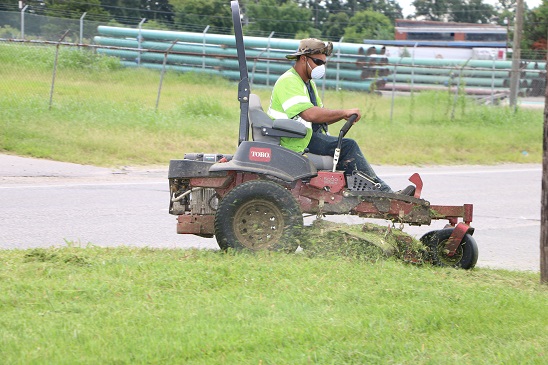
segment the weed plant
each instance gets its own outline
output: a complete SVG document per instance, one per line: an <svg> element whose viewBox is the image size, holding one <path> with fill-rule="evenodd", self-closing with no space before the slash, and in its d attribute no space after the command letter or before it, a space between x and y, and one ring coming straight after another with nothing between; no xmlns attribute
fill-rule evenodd
<svg viewBox="0 0 548 365"><path fill-rule="evenodd" d="M48 104L51 87L54 49L35 46L17 46L0 44L0 121L0 151L9 153L103 166L166 164L171 158L180 158L187 152L234 153L237 146L239 119L239 104L237 98L237 84L212 75L165 73L158 111L156 107L159 83L159 72L145 69L122 69L116 59L94 54L88 50L61 49L51 108ZM361 108L362 120L352 127L348 136L357 140L372 164L489 164L509 162L541 162L543 111L478 105L475 101L463 95L458 95L456 102L454 93L414 93L412 97L397 97L391 119L391 98L364 93L340 90L325 92L323 99L325 106L331 108ZM267 109L270 96L270 88L256 87L251 90L262 98L263 107ZM331 134L336 135L342 123L330 126Z"/></svg>

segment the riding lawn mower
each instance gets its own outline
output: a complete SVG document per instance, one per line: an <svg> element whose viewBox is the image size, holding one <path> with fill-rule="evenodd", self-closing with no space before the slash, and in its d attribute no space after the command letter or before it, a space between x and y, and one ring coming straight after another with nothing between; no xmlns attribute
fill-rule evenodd
<svg viewBox="0 0 548 365"><path fill-rule="evenodd" d="M386 220L403 225L430 225L433 220L448 220L446 228L428 232L419 239L428 250L425 259L436 265L470 269L476 265L479 249L473 237L474 229L470 226L473 216L473 204L458 206L434 205L421 198L423 184L419 175L415 173L408 180L415 185L413 196L382 192L373 179L358 171L348 175L336 169L342 139L353 125L355 117L349 118L339 133L339 143L334 156L321 156L308 153L301 154L280 146L280 137L301 138L306 135L306 126L292 119L272 119L263 111L259 97L250 91L239 7L238 1L232 1L231 5L239 64L240 80L238 87L238 98L240 105L239 142L234 155L219 153L186 153L183 159L171 159L169 168L170 202L169 213L177 216L177 233L197 235L203 237L215 237L220 249L276 250L295 251L299 245L299 238L303 233L303 214L315 215L320 218L327 215L356 215L360 217Z"/></svg>

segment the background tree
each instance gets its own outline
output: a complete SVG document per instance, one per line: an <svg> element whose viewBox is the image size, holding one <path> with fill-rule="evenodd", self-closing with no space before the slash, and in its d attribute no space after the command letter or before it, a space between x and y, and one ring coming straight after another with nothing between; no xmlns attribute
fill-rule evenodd
<svg viewBox="0 0 548 365"><path fill-rule="evenodd" d="M452 6L451 20L456 22L475 23L482 23L487 24L496 15L495 9L492 5L486 4L481 0L469 0L467 1L455 1Z"/></svg>
<svg viewBox="0 0 548 365"><path fill-rule="evenodd" d="M174 20L173 6L171 5L169 0L140 0L140 4L141 14L142 18L147 18L147 20L153 20L156 22L172 24Z"/></svg>
<svg viewBox="0 0 548 365"><path fill-rule="evenodd" d="M230 2L225 0L172 0L170 1L175 11L175 18L174 22L178 28L194 31L202 31L208 24L210 27L209 33L230 33L232 29L232 17L231 13Z"/></svg>
<svg viewBox="0 0 548 365"><path fill-rule="evenodd" d="M530 58L546 59L548 28L548 0L543 0L540 6L532 10L526 11L526 20L523 27L524 35L522 43L522 49L529 49L534 50Z"/></svg>
<svg viewBox="0 0 548 365"><path fill-rule="evenodd" d="M415 8L415 16L423 16L427 20L442 21L452 12L452 8L454 0L415 0L412 4Z"/></svg>
<svg viewBox="0 0 548 365"><path fill-rule="evenodd" d="M245 13L247 20L247 25L244 27L247 32L261 32L267 34L273 31L278 34L293 38L299 32L315 32L314 23L312 19L312 12L309 8L301 6L297 3L293 1L273 0L258 0L255 2L250 2L245 5Z"/></svg>
<svg viewBox="0 0 548 365"><path fill-rule="evenodd" d="M415 16L423 16L426 20L443 21L448 21L474 23L488 23L495 14L495 10L493 6L488 4L483 3L483 0L416 0L412 3L415 7L416 11Z"/></svg>
<svg viewBox="0 0 548 365"><path fill-rule="evenodd" d="M345 28L344 38L345 42L351 42L362 43L364 39L387 39L386 37L390 36L390 39L393 39L394 31L394 27L389 18L384 15L374 11L365 10L358 12L350 18L350 25Z"/></svg>
<svg viewBox="0 0 548 365"><path fill-rule="evenodd" d="M86 17L90 20L101 20L108 16L108 12L103 9L99 0L92 0L85 2L77 2L65 0L46 0L44 1L34 1L33 4L40 4L39 6L34 5L34 8L43 9L44 15L73 19L79 19L85 11L87 13Z"/></svg>
<svg viewBox="0 0 548 365"><path fill-rule="evenodd" d="M330 14L328 18L323 27L324 31L323 33L327 38L339 40L343 35L344 37L345 29L349 24L350 19L347 13L343 12L337 12L339 13Z"/></svg>
<svg viewBox="0 0 548 365"><path fill-rule="evenodd" d="M143 18L141 11L139 8L139 1L133 0L101 0L101 4L103 8L107 11L114 20L122 24L135 24L138 20Z"/></svg>

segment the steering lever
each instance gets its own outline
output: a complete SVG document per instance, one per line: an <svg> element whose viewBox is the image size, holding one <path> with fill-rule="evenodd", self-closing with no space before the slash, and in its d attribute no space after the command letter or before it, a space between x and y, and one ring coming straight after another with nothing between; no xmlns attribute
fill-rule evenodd
<svg viewBox="0 0 548 365"><path fill-rule="evenodd" d="M341 129L339 133L338 141L337 146L335 150L334 157L332 172L335 172L339 160L342 143L342 140L354 123L358 116L357 114L352 114Z"/></svg>

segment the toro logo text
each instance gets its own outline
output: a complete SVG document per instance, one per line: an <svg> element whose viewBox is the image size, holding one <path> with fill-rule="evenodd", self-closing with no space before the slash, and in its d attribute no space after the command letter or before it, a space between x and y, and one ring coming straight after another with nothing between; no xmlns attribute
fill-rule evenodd
<svg viewBox="0 0 548 365"><path fill-rule="evenodd" d="M271 160L271 149L269 148L263 148L251 147L249 151L249 159L250 161L263 162L270 162Z"/></svg>

